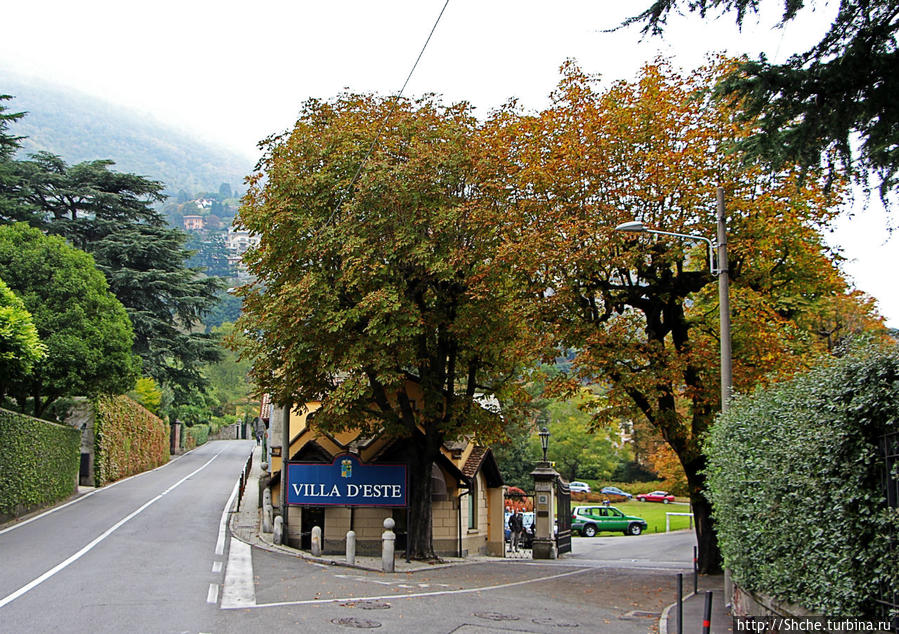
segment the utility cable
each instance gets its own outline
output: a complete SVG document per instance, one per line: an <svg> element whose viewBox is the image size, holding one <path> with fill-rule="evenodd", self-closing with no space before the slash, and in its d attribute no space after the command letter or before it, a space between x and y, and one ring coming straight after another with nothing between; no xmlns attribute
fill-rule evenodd
<svg viewBox="0 0 899 634"><path fill-rule="evenodd" d="M450 1L446 0L439 14L436 19L428 36L415 61L401 89L393 98L393 103L390 109L381 122L379 128L375 137L358 167L349 185L343 192L334 210L329 217L326 224L330 224L331 222L339 212L343 202L349 192L351 192L359 178L365 164L373 152L379 141L388 122L394 113L399 102L436 29Z"/></svg>

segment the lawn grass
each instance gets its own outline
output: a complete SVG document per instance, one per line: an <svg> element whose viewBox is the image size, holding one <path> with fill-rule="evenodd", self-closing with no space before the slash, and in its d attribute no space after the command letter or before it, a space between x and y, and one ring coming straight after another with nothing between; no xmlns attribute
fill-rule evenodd
<svg viewBox="0 0 899 634"><path fill-rule="evenodd" d="M630 501L625 503L616 503L610 504L626 515L639 517L645 519L647 523L646 533L664 533L666 525L666 512L686 513L691 511L688 505ZM683 516L671 516L670 521L670 527L672 531L690 528L690 518ZM614 532L604 531L597 534L605 536L624 535L620 532ZM577 506L593 506L596 504L578 504L572 500L572 509Z"/></svg>

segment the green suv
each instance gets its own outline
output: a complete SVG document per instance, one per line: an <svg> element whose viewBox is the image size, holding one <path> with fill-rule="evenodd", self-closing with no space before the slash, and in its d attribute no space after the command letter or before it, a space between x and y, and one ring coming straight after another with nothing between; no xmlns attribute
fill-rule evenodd
<svg viewBox="0 0 899 634"><path fill-rule="evenodd" d="M572 513L571 530L577 532L586 537L592 537L602 531L620 531L627 535L640 535L647 527L647 522L642 518L626 515L616 508L608 506L575 507Z"/></svg>

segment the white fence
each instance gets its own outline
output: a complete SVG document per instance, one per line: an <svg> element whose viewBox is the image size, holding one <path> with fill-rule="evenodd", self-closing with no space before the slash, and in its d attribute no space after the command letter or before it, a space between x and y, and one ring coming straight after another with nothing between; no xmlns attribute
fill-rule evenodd
<svg viewBox="0 0 899 634"><path fill-rule="evenodd" d="M693 513L666 512L666 533L670 531L670 516L688 516L690 519L689 524L689 528L692 529L693 527Z"/></svg>

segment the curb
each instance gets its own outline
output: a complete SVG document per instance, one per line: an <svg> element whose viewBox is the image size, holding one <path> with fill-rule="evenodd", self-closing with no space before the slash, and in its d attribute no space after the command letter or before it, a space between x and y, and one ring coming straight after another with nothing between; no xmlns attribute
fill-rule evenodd
<svg viewBox="0 0 899 634"><path fill-rule="evenodd" d="M659 634L668 634L668 620L670 611L677 606L677 601L667 606L662 613L659 620ZM690 598L697 595L693 592L691 592L683 597L683 602L686 602Z"/></svg>

